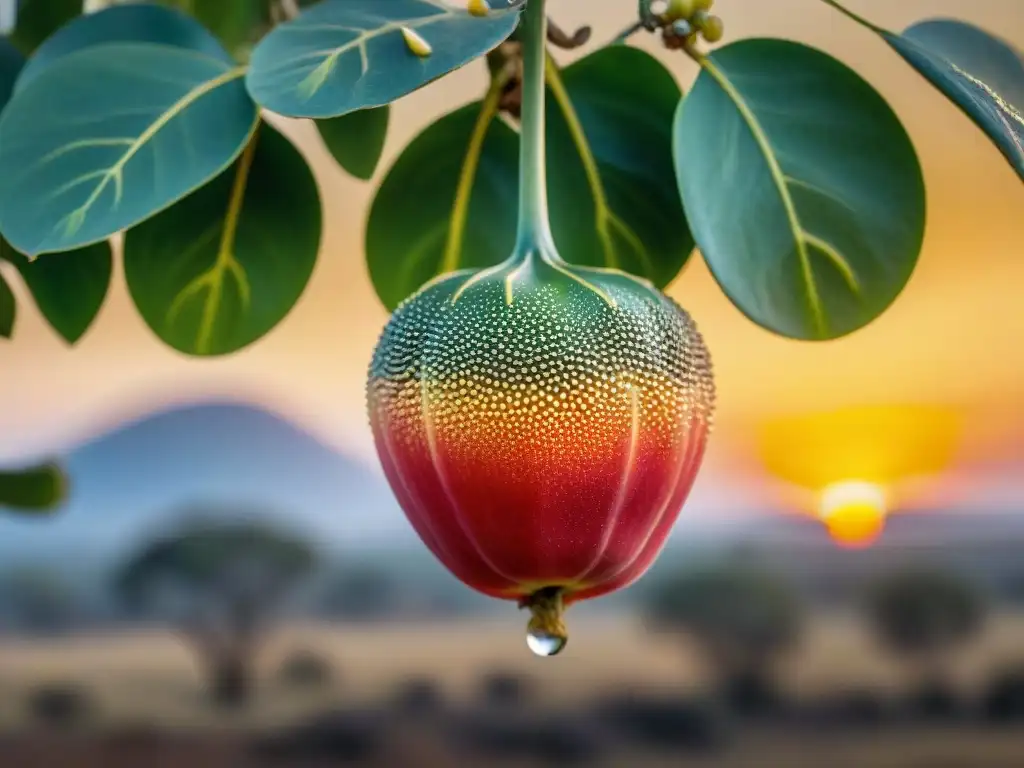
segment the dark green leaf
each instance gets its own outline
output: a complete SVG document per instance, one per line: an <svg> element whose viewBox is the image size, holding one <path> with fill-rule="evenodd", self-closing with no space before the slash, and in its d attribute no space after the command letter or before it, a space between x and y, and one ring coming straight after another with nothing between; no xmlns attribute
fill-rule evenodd
<svg viewBox="0 0 1024 768"><path fill-rule="evenodd" d="M569 263L619 269L648 279L663 288L678 274L695 246L679 196L672 156L672 123L681 92L672 75L656 59L639 49L618 45L601 49L565 69L561 76L549 69L548 128L548 182L552 225L559 252Z"/></svg>
<svg viewBox="0 0 1024 768"><path fill-rule="evenodd" d="M239 58L246 58L249 48L272 27L270 12L272 3L268 0L160 0L163 4L178 8L188 13L199 21L206 28L215 34L227 49Z"/></svg>
<svg viewBox="0 0 1024 768"><path fill-rule="evenodd" d="M679 199L672 159L672 119L681 93L670 74L648 54L622 45L597 51L559 73L551 72L548 105L548 182L553 231L559 251L570 263L623 269L664 286L678 273L694 246ZM371 210L366 247L371 276L381 300L391 309L430 278L455 269L490 266L510 256L514 240L518 183L518 135L496 116L499 95L493 88L487 100L441 119L407 148L385 179Z"/></svg>
<svg viewBox="0 0 1024 768"><path fill-rule="evenodd" d="M54 61L14 96L0 118L0 231L14 248L29 255L70 250L103 240L171 205L222 171L235 159L248 140L256 124L257 110L241 82L244 70L194 50L163 45L114 43L83 49Z"/></svg>
<svg viewBox="0 0 1024 768"><path fill-rule="evenodd" d="M774 332L797 339L830 339L852 332L878 317L904 288L915 266L922 245L925 217L924 179L911 140L883 98L852 70L826 54L793 42L761 39L737 42L713 53L676 116L675 151L681 194L696 240L714 276L733 303L753 321Z"/></svg>
<svg viewBox="0 0 1024 768"><path fill-rule="evenodd" d="M17 511L34 512L44 512L52 510L65 498L67 491L66 477L57 464L46 464L41 466L15 471L0 471L0 509L5 508Z"/></svg>
<svg viewBox="0 0 1024 768"><path fill-rule="evenodd" d="M246 81L254 99L262 106L280 114L295 117L333 117L364 108L386 105L488 52L512 34L518 20L518 8L497 8L487 17L478 19L439 0L327 0L311 7L295 19L275 28L254 48ZM403 36L403 28L423 38L433 51L429 56L419 56L410 49Z"/></svg>
<svg viewBox="0 0 1024 768"><path fill-rule="evenodd" d="M1020 53L1005 42L970 24L952 20L931 20L915 24L899 35L879 29L883 38L906 60L936 87L956 104L990 137L1022 179L1024 179L1024 59Z"/></svg>
<svg viewBox="0 0 1024 768"><path fill-rule="evenodd" d="M63 26L82 13L84 4L82 0L22 0L18 3L16 25L10 36L12 43L26 53L30 53Z"/></svg>
<svg viewBox="0 0 1024 768"><path fill-rule="evenodd" d="M496 94L483 104L471 104L436 121L409 145L386 176L371 207L367 229L366 250L370 275L378 296L388 309L394 309L402 300L438 274L468 267L486 267L510 256L515 239L518 179L518 137L504 121L494 119L497 111Z"/></svg>
<svg viewBox="0 0 1024 768"><path fill-rule="evenodd" d="M127 233L124 248L124 270L131 296L148 326L164 341L177 350L194 355L220 355L236 351L263 336L285 317L300 297L312 273L319 247L321 228L321 207L316 183L305 160L286 138L264 123L259 130L253 151L247 150L233 167L202 189Z"/></svg>
<svg viewBox="0 0 1024 768"><path fill-rule="evenodd" d="M383 151L389 121L390 107L385 106L352 112L340 117L324 119L316 121L318 129L328 149L342 168L359 179L368 180L373 176Z"/></svg>
<svg viewBox="0 0 1024 768"><path fill-rule="evenodd" d="M9 285L6 281L2 274L0 274L0 337L8 339L12 338L16 316L16 301Z"/></svg>
<svg viewBox="0 0 1024 768"><path fill-rule="evenodd" d="M24 56L5 39L0 38L0 111L5 107L13 92L18 76L25 64Z"/></svg>
<svg viewBox="0 0 1024 768"><path fill-rule="evenodd" d="M53 328L69 343L74 344L81 338L97 316L106 296L111 282L113 258L109 243L104 241L71 252L58 254L31 262L20 254L14 252L4 244L4 256L14 263L20 272L41 313Z"/></svg>
<svg viewBox="0 0 1024 768"><path fill-rule="evenodd" d="M191 17L176 10L152 4L129 4L111 7L98 12L81 16L48 39L35 51L19 77L15 88L19 91L57 60L86 48L109 43L148 43L178 47L206 55L230 64L232 59L215 37Z"/></svg>

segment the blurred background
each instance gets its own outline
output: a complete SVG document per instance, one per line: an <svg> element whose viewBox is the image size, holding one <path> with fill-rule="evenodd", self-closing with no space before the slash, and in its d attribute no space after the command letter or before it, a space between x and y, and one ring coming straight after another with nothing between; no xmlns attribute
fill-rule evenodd
<svg viewBox="0 0 1024 768"><path fill-rule="evenodd" d="M753 326L731 307L696 257L669 291L695 316L712 350L719 391L718 424L702 474L662 557L644 579L626 591L570 610L571 646L557 659L535 659L524 645L525 614L470 592L433 560L404 519L377 465L364 407L365 372L386 313L373 294L362 257L363 219L374 191L339 172L309 124L275 119L313 162L328 212L321 259L306 295L287 320L253 348L219 361L184 359L149 336L118 279L96 325L75 349L67 349L25 302L16 343L0 346L0 465L19 466L41 456L61 455L72 480L71 498L57 516L45 519L0 518L0 764L16 766L264 766L373 765L814 766L894 768L997 768L1024 765L1024 381L1021 233L1024 188L981 133L874 37L814 0L718 0L729 39L771 34L822 47L857 69L891 101L917 142L929 188L929 224L921 263L904 294L880 320L850 337L822 345L781 340ZM848 7L893 30L925 17L962 16L1024 47L1024 4L1015 0L849 0ZM476 97L486 84L483 64L466 68L397 103L380 176L411 137L437 117ZM591 23L595 40L611 39L632 18L633 0L558 0L551 9L563 27ZM685 86L697 75L691 63L641 34L635 41L667 63Z"/></svg>

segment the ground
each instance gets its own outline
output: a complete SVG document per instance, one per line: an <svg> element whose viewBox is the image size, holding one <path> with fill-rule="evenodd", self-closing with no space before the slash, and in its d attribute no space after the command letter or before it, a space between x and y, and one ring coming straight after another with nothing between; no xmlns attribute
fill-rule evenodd
<svg viewBox="0 0 1024 768"><path fill-rule="evenodd" d="M448 725L495 709L498 721L571 717L592 709L595 702L618 692L665 698L697 697L706 678L696 650L680 638L652 637L635 621L614 618L573 620L571 643L563 655L554 659L534 659L524 646L521 616L502 619L430 626L425 624L357 627L286 627L269 640L262 657L259 694L252 707L240 714L218 714L204 701L199 667L187 648L173 634L153 632L84 636L52 641L6 640L0 643L0 764L33 767L145 765L160 768L157 756L177 766L320 765L315 762L258 757L251 745L328 712L389 710L383 748L371 750L378 757L348 764L420 766L466 765L435 743ZM938 723L907 719L881 726L876 724L754 723L731 729L728 744L703 751L691 745L664 755L632 744L596 749L604 757L586 757L589 734L577 749L582 765L751 767L908 768L1015 768L1024 765L1024 741L1013 727L996 728L972 713ZM907 686L906 670L885 657L849 617L819 617L785 675L787 698L797 702L813 701L842 692L866 692L886 703ZM987 673L1024 656L1017 651L1024 636L1024 619L1000 616L981 640L956 659L957 695L971 713ZM40 714L32 712L31 698L47 686L86 692L90 703L81 727L40 730ZM424 720L395 713L395 692L413 679L434 680L454 714ZM332 669L332 679L302 686L282 680L278 672L284 659L297 649L310 651ZM495 672L521 677L532 685L513 703L481 703L481 678ZM493 752L479 764L503 765ZM351 718L329 732L335 735L351 727ZM586 725L587 734L600 732L600 726Z"/></svg>

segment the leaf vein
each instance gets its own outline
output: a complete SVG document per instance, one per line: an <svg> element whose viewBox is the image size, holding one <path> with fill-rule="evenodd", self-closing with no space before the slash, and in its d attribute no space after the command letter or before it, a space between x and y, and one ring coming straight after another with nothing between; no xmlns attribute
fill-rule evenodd
<svg viewBox="0 0 1024 768"><path fill-rule="evenodd" d="M826 321L819 292L811 266L806 240L794 202L788 188L783 171L762 126L750 106L725 74L709 57L701 56L698 62L732 101L749 129L765 160L780 197L795 245L802 275L806 284L808 308L816 330L822 337L827 333Z"/></svg>

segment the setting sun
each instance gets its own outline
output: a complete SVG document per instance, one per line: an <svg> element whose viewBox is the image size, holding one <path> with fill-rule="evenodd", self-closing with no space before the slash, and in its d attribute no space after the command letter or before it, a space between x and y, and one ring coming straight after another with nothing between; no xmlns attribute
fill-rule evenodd
<svg viewBox="0 0 1024 768"><path fill-rule="evenodd" d="M782 502L792 510L818 518L838 545L849 548L869 547L881 536L888 516L908 507L932 479L940 476L953 461L960 444L963 422L958 410L936 406L894 405L858 407L775 419L762 423L759 449L764 468L778 481Z"/></svg>
<svg viewBox="0 0 1024 768"><path fill-rule="evenodd" d="M831 537L842 547L859 548L868 546L875 542L884 528L888 510L885 490L877 484L863 481L845 481L828 486L821 494L819 514Z"/></svg>

